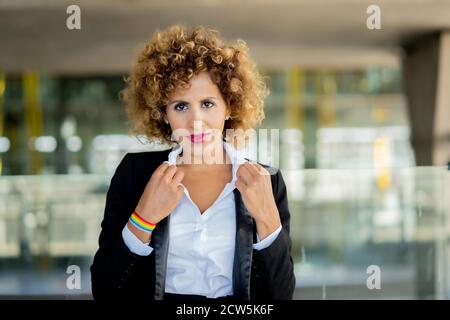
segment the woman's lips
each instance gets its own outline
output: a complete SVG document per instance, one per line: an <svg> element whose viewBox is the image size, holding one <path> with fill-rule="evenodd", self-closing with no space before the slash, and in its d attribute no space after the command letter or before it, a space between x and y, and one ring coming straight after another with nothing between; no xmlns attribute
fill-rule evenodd
<svg viewBox="0 0 450 320"><path fill-rule="evenodd" d="M191 142L196 143L202 143L205 139L210 133L208 132L202 132L204 133L196 134L192 134L189 136L191 140Z"/></svg>

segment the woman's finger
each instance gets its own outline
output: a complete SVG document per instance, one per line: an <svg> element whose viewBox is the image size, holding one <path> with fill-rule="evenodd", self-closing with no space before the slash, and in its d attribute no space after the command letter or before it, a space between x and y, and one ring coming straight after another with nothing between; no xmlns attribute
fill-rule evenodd
<svg viewBox="0 0 450 320"><path fill-rule="evenodd" d="M169 164L167 161L164 161L161 165L160 164L154 172L153 175L158 176L164 176L164 173L167 168L169 168L170 165Z"/></svg>
<svg viewBox="0 0 450 320"><path fill-rule="evenodd" d="M242 167L246 170L247 170L250 176L253 177L257 177L258 173L258 172L253 170L253 167L251 163L248 162L242 165Z"/></svg>
<svg viewBox="0 0 450 320"><path fill-rule="evenodd" d="M247 187L245 183L242 179L243 178L238 178L235 183L235 184L239 191L244 191L246 187Z"/></svg>
<svg viewBox="0 0 450 320"><path fill-rule="evenodd" d="M259 175L269 175L269 173L266 169L256 162L252 161L253 162L249 162L249 166L248 166L252 171L254 174Z"/></svg>
<svg viewBox="0 0 450 320"><path fill-rule="evenodd" d="M173 177L172 182L172 184L178 185L183 180L184 176L184 172L180 170L178 170Z"/></svg>
<svg viewBox="0 0 450 320"><path fill-rule="evenodd" d="M184 187L180 184L178 184L177 187L177 201L179 201L183 195L184 191Z"/></svg>
<svg viewBox="0 0 450 320"><path fill-rule="evenodd" d="M178 169L176 166L171 166L173 165L169 166L164 173L164 179L166 183L170 183Z"/></svg>
<svg viewBox="0 0 450 320"><path fill-rule="evenodd" d="M242 179L244 183L248 185L252 179L253 176L249 169L242 165L241 165L238 170L236 174L237 174L237 177Z"/></svg>
<svg viewBox="0 0 450 320"><path fill-rule="evenodd" d="M246 166L246 167L252 175L256 177L260 175L259 169L256 167L254 163L250 162L248 162Z"/></svg>

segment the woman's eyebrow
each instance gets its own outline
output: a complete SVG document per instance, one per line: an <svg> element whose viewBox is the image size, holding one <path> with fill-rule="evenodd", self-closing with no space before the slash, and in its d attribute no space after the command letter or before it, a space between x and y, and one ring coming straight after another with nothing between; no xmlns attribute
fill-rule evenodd
<svg viewBox="0 0 450 320"><path fill-rule="evenodd" d="M176 103L181 103L190 104L186 101L180 100L172 100L174 101L169 101L168 104L169 105Z"/></svg>
<svg viewBox="0 0 450 320"><path fill-rule="evenodd" d="M182 103L189 104L189 102L181 100L172 100L174 101L169 101L168 105L171 105L175 103ZM202 99L201 101L209 100L210 99L214 100L218 100L218 98L213 96L209 97L207 97Z"/></svg>
<svg viewBox="0 0 450 320"><path fill-rule="evenodd" d="M202 101L210 99L217 100L218 100L218 98L213 96L212 96L210 97L209 97L202 99Z"/></svg>

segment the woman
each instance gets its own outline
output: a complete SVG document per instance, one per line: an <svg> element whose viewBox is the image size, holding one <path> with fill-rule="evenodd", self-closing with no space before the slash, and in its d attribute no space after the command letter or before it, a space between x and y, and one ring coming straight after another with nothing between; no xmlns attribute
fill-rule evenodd
<svg viewBox="0 0 450 320"><path fill-rule="evenodd" d="M140 133L173 144L172 149L157 152L127 153L117 168L108 191L98 250L91 267L93 295L95 299L115 298L164 299L292 299L295 283L289 233L290 216L285 183L279 170L245 159L237 141L243 131L255 127L264 118L263 100L267 93L264 83L248 55L246 43L226 44L217 31L199 26L190 31L177 25L162 32L157 32L139 55L123 94L129 117L134 123L133 133Z"/></svg>

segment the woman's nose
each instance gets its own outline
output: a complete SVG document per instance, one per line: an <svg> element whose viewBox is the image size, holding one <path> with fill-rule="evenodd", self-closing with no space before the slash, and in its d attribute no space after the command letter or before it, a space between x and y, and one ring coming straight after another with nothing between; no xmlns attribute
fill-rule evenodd
<svg viewBox="0 0 450 320"><path fill-rule="evenodd" d="M190 119L189 122L190 126L192 129L196 127L197 126L201 128L203 124L203 115L201 111L194 109L193 109L191 113Z"/></svg>

